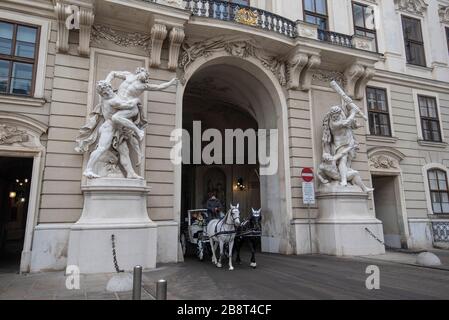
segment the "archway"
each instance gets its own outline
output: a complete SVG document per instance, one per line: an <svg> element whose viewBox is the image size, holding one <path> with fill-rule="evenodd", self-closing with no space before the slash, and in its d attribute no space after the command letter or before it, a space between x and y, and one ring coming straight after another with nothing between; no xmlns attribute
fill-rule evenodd
<svg viewBox="0 0 449 320"><path fill-rule="evenodd" d="M233 164L227 168L217 164L209 165L221 168L226 174L226 192L227 208L232 200L246 204L242 211L242 216L246 215L253 205L259 203L262 208L263 222L262 251L289 254L294 253L294 242L293 229L290 224L292 219L289 156L287 134L287 107L284 92L276 77L258 61L249 57L245 59L220 53L216 53L208 57L199 59L190 66L185 75L185 85L178 90L177 113L177 127L186 129L190 134L193 130L193 121L199 121L203 124L201 130L213 128L221 132L225 129L254 129L258 133L266 130L265 140L257 139L259 148L264 145L270 158L269 167L277 166L270 172L262 163L249 164L248 152L245 152L245 161L243 165ZM194 194L197 190L198 180L192 181L192 175L185 164L176 167L175 193L179 195L175 200L175 206L181 218L186 208L186 193ZM253 191L251 195L242 196L242 190L237 190L241 181L248 192ZM196 199L206 196L196 194L189 204L195 207L200 204ZM222 159L227 160L226 150L224 141ZM270 146L270 141L276 141L277 147ZM193 154L199 150L193 150L192 142L189 146ZM245 139L245 150L247 150L249 140ZM200 167L210 168L201 161ZM238 161L233 154L233 161Z"/></svg>

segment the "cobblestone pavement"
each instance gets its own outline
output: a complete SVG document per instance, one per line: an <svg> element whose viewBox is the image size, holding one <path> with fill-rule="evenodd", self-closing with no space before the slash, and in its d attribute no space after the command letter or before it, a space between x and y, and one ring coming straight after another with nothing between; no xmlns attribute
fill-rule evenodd
<svg viewBox="0 0 449 320"><path fill-rule="evenodd" d="M223 299L248 300L255 299L449 299L449 270L444 270L449 264L449 251L437 252L444 264L440 270L415 266L407 264L412 261L411 255L402 256L395 253L376 257L342 258L320 255L294 256L286 256L270 254L257 254L258 266L255 270L249 267L248 253L242 253L243 265L235 265L235 271L228 271L226 267L218 269L210 261L200 262L193 258L187 258L185 263L160 265L157 269L144 272L143 281L142 299L154 299L155 281L165 278L168 282L168 299L191 299L195 300L208 299L218 300ZM96 299L127 300L131 299L131 292L121 293L110 293L105 290L106 284L113 274L81 275L81 290L67 290L65 286L66 279L62 271L45 273L20 275L12 273L0 273L0 299ZM368 276L365 272L367 265L377 265L380 270L380 290L366 290L365 281Z"/></svg>

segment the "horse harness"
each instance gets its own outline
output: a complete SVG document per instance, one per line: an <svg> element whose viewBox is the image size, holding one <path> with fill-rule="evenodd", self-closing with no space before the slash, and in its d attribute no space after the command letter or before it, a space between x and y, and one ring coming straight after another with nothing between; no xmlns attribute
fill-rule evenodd
<svg viewBox="0 0 449 320"><path fill-rule="evenodd" d="M236 218L234 218L232 214L232 210L230 210L224 217L219 220L215 226L215 234L208 237L210 237L211 238L220 235L232 234L236 234L237 232L235 228L234 231L222 231L218 232L218 226L223 220L225 221L221 224L232 225L234 225L234 223L230 224L226 223L226 219L230 213L231 217L235 222Z"/></svg>

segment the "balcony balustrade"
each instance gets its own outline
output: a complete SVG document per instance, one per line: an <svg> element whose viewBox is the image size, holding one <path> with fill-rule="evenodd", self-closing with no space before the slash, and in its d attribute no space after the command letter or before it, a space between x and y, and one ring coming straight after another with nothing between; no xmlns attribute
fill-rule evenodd
<svg viewBox="0 0 449 320"><path fill-rule="evenodd" d="M305 23L301 21L296 22L264 10L248 6L238 4L226 1L214 0L183 0L184 9L189 11L195 16L208 18L231 22L245 25L277 33L290 38L296 38L303 35L298 29L298 23ZM310 33L314 39L340 46L368 51L376 51L375 47L369 41L369 39L362 39L358 37L320 29L316 27L315 31ZM145 2L158 3L158 0L141 0Z"/></svg>

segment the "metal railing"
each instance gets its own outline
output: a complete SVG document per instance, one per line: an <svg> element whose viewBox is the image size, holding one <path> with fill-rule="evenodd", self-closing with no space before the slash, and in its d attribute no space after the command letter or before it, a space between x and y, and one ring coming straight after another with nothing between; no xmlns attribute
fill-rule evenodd
<svg viewBox="0 0 449 320"><path fill-rule="evenodd" d="M318 29L318 40L328 42L332 44L351 48L353 47L352 40L352 36L335 32Z"/></svg>
<svg viewBox="0 0 449 320"><path fill-rule="evenodd" d="M291 38L296 38L296 23L288 19L272 13L256 8L243 5L239 5L231 2L214 0L185 0L185 9L191 11L195 16L206 17L220 20L233 22L263 29L281 34Z"/></svg>
<svg viewBox="0 0 449 320"><path fill-rule="evenodd" d="M434 239L435 242L449 242L449 222L432 222L432 226Z"/></svg>
<svg viewBox="0 0 449 320"><path fill-rule="evenodd" d="M210 18L219 20L232 22L254 27L273 32L292 38L296 38L298 34L296 22L267 11L249 6L241 5L227 1L213 0L183 0L184 9L189 11L195 16ZM345 47L354 48L352 40L354 36L318 29L318 40ZM158 3L158 0L141 0L145 2Z"/></svg>

